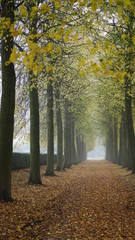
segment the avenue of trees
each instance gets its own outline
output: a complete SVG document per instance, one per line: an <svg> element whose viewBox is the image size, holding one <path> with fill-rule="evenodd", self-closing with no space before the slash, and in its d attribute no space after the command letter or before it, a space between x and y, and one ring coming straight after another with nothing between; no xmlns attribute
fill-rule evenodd
<svg viewBox="0 0 135 240"><path fill-rule="evenodd" d="M135 100L134 81L135 75L134 71L135 67L135 4L134 0L84 0L56 1L50 0L40 1L30 0L26 1L8 0L0 0L0 38L1 60L2 89L0 123L0 200L8 201L12 200L11 188L11 167L13 147L13 136L17 136L18 133L30 123L30 170L29 183L37 184L41 184L40 169L40 147L41 143L47 146L47 166L45 175L50 176L54 176L54 143L56 138L57 146L57 163L56 170L61 171L86 159L86 152L90 145L93 146L96 135L101 134L105 140L106 144L106 159L119 164L135 172L135 142L134 131L135 113L134 108Z"/></svg>

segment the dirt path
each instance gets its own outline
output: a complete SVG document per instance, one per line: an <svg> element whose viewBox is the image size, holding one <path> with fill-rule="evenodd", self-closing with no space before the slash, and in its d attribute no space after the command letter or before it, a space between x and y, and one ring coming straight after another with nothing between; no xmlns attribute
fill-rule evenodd
<svg viewBox="0 0 135 240"><path fill-rule="evenodd" d="M38 187L34 186L28 186L27 182L29 171L27 170L13 171L13 196L15 200L13 203L0 203L0 240L17 239L27 240L29 239L58 240L67 239L74 240L97 239L101 240L118 239L135 240L135 192L130 184L125 179L118 175L117 166L104 161L94 161L96 162L87 161L74 167L62 173L57 173L57 176L52 178L43 176L45 170L42 166L42 179L43 185Z"/></svg>

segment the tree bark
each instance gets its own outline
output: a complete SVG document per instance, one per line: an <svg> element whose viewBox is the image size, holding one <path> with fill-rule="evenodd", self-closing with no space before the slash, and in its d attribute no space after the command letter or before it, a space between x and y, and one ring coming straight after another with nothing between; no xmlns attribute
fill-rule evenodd
<svg viewBox="0 0 135 240"><path fill-rule="evenodd" d="M132 82L134 78L133 56L131 53L132 52L126 51L129 49L133 47L134 47L132 39L134 35L134 16L133 11L130 11L129 9L128 14L129 19L128 24L126 29L126 33L129 37L129 40L126 47L125 56L125 70L127 74L126 73L125 80L125 111L126 115L127 133L128 137L129 153L129 158L131 161L131 167L129 166L132 170L133 173L135 173L135 146L134 127L132 111L132 99L133 101L132 90L133 84ZM129 164L130 166L130 161Z"/></svg>
<svg viewBox="0 0 135 240"><path fill-rule="evenodd" d="M52 82L50 81L47 86L47 122L48 134L47 139L48 137L47 155L47 166L45 175L48 176L52 176L56 175L54 173L54 133L53 116L53 89Z"/></svg>
<svg viewBox="0 0 135 240"><path fill-rule="evenodd" d="M114 138L113 133L113 128L110 124L110 126L108 130L106 144L106 160L109 160L113 162L115 157L114 156L114 143L113 136Z"/></svg>
<svg viewBox="0 0 135 240"><path fill-rule="evenodd" d="M77 154L77 163L81 162L82 160L82 149L81 140L81 136L79 132L79 131L76 130L76 140Z"/></svg>
<svg viewBox="0 0 135 240"><path fill-rule="evenodd" d="M72 119L71 128L71 140L72 144L71 145L72 149L71 154L72 152L71 157L71 162L72 164L76 164L77 162L76 150L75 145L75 132L74 119Z"/></svg>
<svg viewBox="0 0 135 240"><path fill-rule="evenodd" d="M8 27L4 32L2 38L1 45L1 49L2 71L2 92L1 109L1 113L0 136L0 200L3 200L8 201L12 200L11 193L11 164L12 158L13 142L14 120L15 98L15 89L16 79L14 65L13 63L10 63L7 67L5 63L10 60L9 59L13 48L13 38L10 34ZM2 8L2 17L9 18L12 24L14 21L14 1L10 0L6 0L1 2Z"/></svg>
<svg viewBox="0 0 135 240"><path fill-rule="evenodd" d="M125 111L122 111L121 116L120 132L120 137L119 152L119 161L118 163L124 167L128 167L127 161L128 155L128 149L127 134L126 122L125 115Z"/></svg>
<svg viewBox="0 0 135 240"><path fill-rule="evenodd" d="M38 91L36 81L36 79L34 79L34 76L32 72L30 72L29 75L29 89L30 107L30 172L29 183L37 184L41 184L40 171L40 139L39 134L40 136L39 123L39 108ZM33 82L35 83L33 88Z"/></svg>
<svg viewBox="0 0 135 240"><path fill-rule="evenodd" d="M70 157L69 150L70 152L69 145L69 118L68 111L67 107L68 108L67 104L65 104L64 115L64 168L69 168L71 166L70 161Z"/></svg>
<svg viewBox="0 0 135 240"><path fill-rule="evenodd" d="M114 161L112 162L117 163L118 163L118 140L117 125L117 121L115 118L114 123L114 127L113 131L114 137L113 137L114 151Z"/></svg>
<svg viewBox="0 0 135 240"><path fill-rule="evenodd" d="M64 165L63 160L63 131L62 120L62 116L60 104L60 93L59 89L57 89L55 90L56 104L56 111L57 127L57 165L56 170L58 171L62 171L64 166L62 165Z"/></svg>

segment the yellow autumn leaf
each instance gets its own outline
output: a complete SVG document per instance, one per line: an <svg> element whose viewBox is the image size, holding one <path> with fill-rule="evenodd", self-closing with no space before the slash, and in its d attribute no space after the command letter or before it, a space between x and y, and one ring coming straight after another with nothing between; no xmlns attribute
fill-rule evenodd
<svg viewBox="0 0 135 240"><path fill-rule="evenodd" d="M102 61L100 64L100 66L104 71L106 69L106 65L105 62Z"/></svg>
<svg viewBox="0 0 135 240"><path fill-rule="evenodd" d="M58 41L61 40L63 35L61 35L63 34L59 32L54 34L54 38Z"/></svg>
<svg viewBox="0 0 135 240"><path fill-rule="evenodd" d="M23 59L23 63L26 67L28 60L26 54Z"/></svg>
<svg viewBox="0 0 135 240"><path fill-rule="evenodd" d="M73 5L77 0L70 0L70 1Z"/></svg>
<svg viewBox="0 0 135 240"><path fill-rule="evenodd" d="M48 64L46 67L46 71L48 74L51 70L51 68Z"/></svg>
<svg viewBox="0 0 135 240"><path fill-rule="evenodd" d="M40 7L42 12L45 13L49 13L50 11L50 6L49 8L48 4L46 4L42 3Z"/></svg>
<svg viewBox="0 0 135 240"><path fill-rule="evenodd" d="M135 35L132 39L133 44L135 45Z"/></svg>
<svg viewBox="0 0 135 240"><path fill-rule="evenodd" d="M78 37L79 36L75 35L73 37L75 43L77 44L78 42Z"/></svg>
<svg viewBox="0 0 135 240"><path fill-rule="evenodd" d="M83 2L79 2L79 5L80 7L85 5L85 4L84 0Z"/></svg>
<svg viewBox="0 0 135 240"><path fill-rule="evenodd" d="M126 34L123 33L121 36L122 39L125 39L126 38Z"/></svg>
<svg viewBox="0 0 135 240"><path fill-rule="evenodd" d="M127 14L125 17L125 22L128 22L129 20L129 18Z"/></svg>
<svg viewBox="0 0 135 240"><path fill-rule="evenodd" d="M91 69L90 71L90 68L87 68L87 73L90 73Z"/></svg>
<svg viewBox="0 0 135 240"><path fill-rule="evenodd" d="M20 8L20 13L22 17L26 17L28 13L27 10L27 9L23 4Z"/></svg>
<svg viewBox="0 0 135 240"><path fill-rule="evenodd" d="M30 14L30 17L32 17L36 15L38 11L39 10L37 6L33 6Z"/></svg>
<svg viewBox="0 0 135 240"><path fill-rule="evenodd" d="M56 49L56 53L59 54L60 52L60 48L58 46Z"/></svg>
<svg viewBox="0 0 135 240"><path fill-rule="evenodd" d="M82 78L85 74L84 70L80 70L79 74Z"/></svg>
<svg viewBox="0 0 135 240"><path fill-rule="evenodd" d="M92 65L91 66L93 71L98 71L99 69L98 65L96 64L98 63L92 63Z"/></svg>
<svg viewBox="0 0 135 240"><path fill-rule="evenodd" d="M87 41L87 44L91 45L92 43L92 42L89 38Z"/></svg>
<svg viewBox="0 0 135 240"><path fill-rule="evenodd" d="M11 62L10 61L6 61L5 64L5 66L8 66Z"/></svg>
<svg viewBox="0 0 135 240"><path fill-rule="evenodd" d="M78 67L84 67L85 65L85 60L86 60L83 56L78 64Z"/></svg>
<svg viewBox="0 0 135 240"><path fill-rule="evenodd" d="M112 5L113 4L113 0L109 0L109 4Z"/></svg>
<svg viewBox="0 0 135 240"><path fill-rule="evenodd" d="M95 12L97 8L97 2L94 0L92 3L91 8L93 12Z"/></svg>
<svg viewBox="0 0 135 240"><path fill-rule="evenodd" d="M47 51L50 52L54 49L54 47L53 43L48 43L47 47Z"/></svg>
<svg viewBox="0 0 135 240"><path fill-rule="evenodd" d="M38 72L37 66L35 66L33 70L34 75L37 76Z"/></svg>
<svg viewBox="0 0 135 240"><path fill-rule="evenodd" d="M131 6L132 5L130 0L123 0L124 5L127 7Z"/></svg>
<svg viewBox="0 0 135 240"><path fill-rule="evenodd" d="M118 16L120 17L122 13L122 7L120 5L118 8Z"/></svg>
<svg viewBox="0 0 135 240"><path fill-rule="evenodd" d="M64 40L64 41L66 44L69 40L69 35L65 35Z"/></svg>
<svg viewBox="0 0 135 240"><path fill-rule="evenodd" d="M98 4L101 5L103 5L103 0L98 0Z"/></svg>
<svg viewBox="0 0 135 240"><path fill-rule="evenodd" d="M91 55L94 55L96 53L97 49L96 48L92 48L90 52Z"/></svg>
<svg viewBox="0 0 135 240"><path fill-rule="evenodd" d="M55 9L57 10L61 10L59 9L63 6L58 2L60 1L56 1L55 4Z"/></svg>
<svg viewBox="0 0 135 240"><path fill-rule="evenodd" d="M107 39L104 43L104 47L107 49L108 48L110 48L110 44L108 40Z"/></svg>
<svg viewBox="0 0 135 240"><path fill-rule="evenodd" d="M16 48L14 47L10 56L10 57L9 61L13 63L15 63L18 58L20 57L20 53L18 53Z"/></svg>

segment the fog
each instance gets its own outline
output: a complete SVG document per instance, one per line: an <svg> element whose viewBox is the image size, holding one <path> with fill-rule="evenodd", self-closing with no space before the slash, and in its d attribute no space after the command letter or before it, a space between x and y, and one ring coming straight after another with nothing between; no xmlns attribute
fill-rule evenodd
<svg viewBox="0 0 135 240"><path fill-rule="evenodd" d="M87 160L105 160L105 153L106 149L105 146L99 144L97 145L96 145L94 149L92 151L88 151L87 154Z"/></svg>

